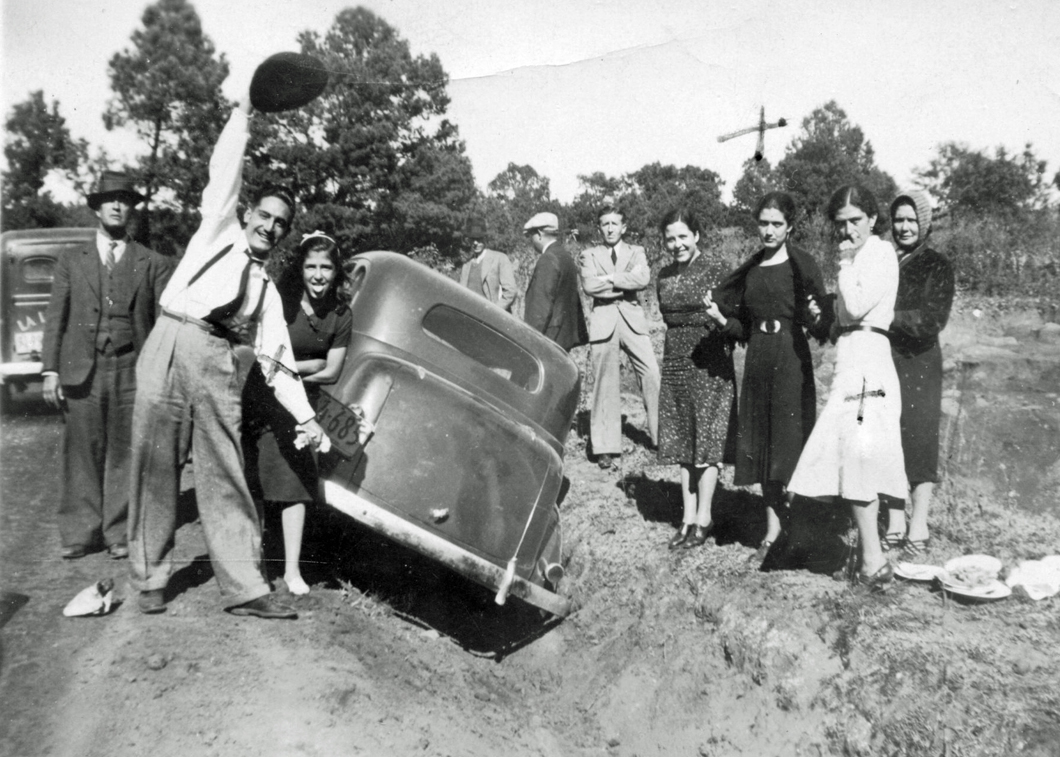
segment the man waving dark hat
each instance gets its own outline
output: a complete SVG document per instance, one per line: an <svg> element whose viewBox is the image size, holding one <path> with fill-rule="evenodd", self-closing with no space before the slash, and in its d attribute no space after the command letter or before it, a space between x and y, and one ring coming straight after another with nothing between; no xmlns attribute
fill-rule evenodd
<svg viewBox="0 0 1060 757"><path fill-rule="evenodd" d="M75 559L103 547L114 559L127 557L127 521L129 497L129 462L137 354L154 325L158 302L172 271L171 260L129 239L127 231L134 207L145 200L125 173L106 172L86 201L100 221L94 243L62 253L56 263L52 292L45 323L42 353L45 401L65 414L62 489L58 519L64 559Z"/></svg>

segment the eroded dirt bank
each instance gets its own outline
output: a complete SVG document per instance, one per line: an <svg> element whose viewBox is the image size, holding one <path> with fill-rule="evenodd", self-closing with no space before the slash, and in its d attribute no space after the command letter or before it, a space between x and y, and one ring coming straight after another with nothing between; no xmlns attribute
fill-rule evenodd
<svg viewBox="0 0 1060 757"><path fill-rule="evenodd" d="M291 624L236 618L221 613L198 525L188 521L177 536L182 565L166 615L146 618L128 604L102 619L62 619L61 606L81 587L110 574L125 594L124 567L96 554L72 564L59 561L53 513L59 425L26 403L3 427L3 568L0 585L12 616L0 633L4 644L0 691L0 751L13 755L498 755L1060 755L1060 596L1036 603L1014 597L991 605L956 604L924 585L904 583L882 597L865 595L828 575L844 524L819 508L801 513L819 538L763 572L746 562L762 532L758 493L725 487L716 498L717 538L697 551L670 553L664 548L677 514L676 470L657 467L644 447L636 396L627 394L627 450L617 471L603 472L585 460L583 439L573 434L568 447L569 490L562 504L569 572L564 587L579 609L559 625L518 604L496 608L490 594L352 526L339 515L320 514L307 544L312 595L292 600L303 616ZM1033 313L958 313L946 335L947 374L944 436L947 476L934 507L932 563L970 552L992 553L1008 563L1060 552L1060 345ZM820 384L828 384L830 349L818 350ZM193 491L187 491L188 518L193 516Z"/></svg>

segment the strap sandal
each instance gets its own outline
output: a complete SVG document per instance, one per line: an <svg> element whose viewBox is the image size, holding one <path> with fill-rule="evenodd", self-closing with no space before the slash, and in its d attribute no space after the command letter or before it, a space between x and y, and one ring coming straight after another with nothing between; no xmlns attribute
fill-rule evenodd
<svg viewBox="0 0 1060 757"><path fill-rule="evenodd" d="M905 534L901 532L883 534L880 538L880 544L883 552L896 551L902 548L906 540Z"/></svg>
<svg viewBox="0 0 1060 757"><path fill-rule="evenodd" d="M916 540L904 539L901 545L901 552L899 556L899 561L904 562L918 562L926 553L930 545L930 538Z"/></svg>

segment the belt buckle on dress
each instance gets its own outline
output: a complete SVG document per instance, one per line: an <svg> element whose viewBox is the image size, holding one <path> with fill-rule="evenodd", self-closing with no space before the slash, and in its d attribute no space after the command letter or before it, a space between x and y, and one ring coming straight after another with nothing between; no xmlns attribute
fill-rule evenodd
<svg viewBox="0 0 1060 757"><path fill-rule="evenodd" d="M759 320L759 330L765 334L775 334L781 332L781 324L779 320L773 319L769 320Z"/></svg>

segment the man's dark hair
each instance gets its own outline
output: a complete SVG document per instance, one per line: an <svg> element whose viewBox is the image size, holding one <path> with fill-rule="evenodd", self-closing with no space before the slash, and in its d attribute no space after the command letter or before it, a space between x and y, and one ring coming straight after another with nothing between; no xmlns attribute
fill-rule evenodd
<svg viewBox="0 0 1060 757"><path fill-rule="evenodd" d="M607 198L602 205L598 209L596 215L597 222L605 215L612 214L620 215L624 224L626 221L626 214L623 208L616 202Z"/></svg>
<svg viewBox="0 0 1060 757"><path fill-rule="evenodd" d="M286 204L290 210L292 221L296 213L296 205L293 193L289 188L283 185L275 183L269 183L261 187L251 195L249 207L255 208L266 198L272 197L278 199Z"/></svg>

